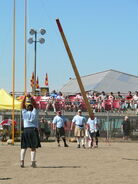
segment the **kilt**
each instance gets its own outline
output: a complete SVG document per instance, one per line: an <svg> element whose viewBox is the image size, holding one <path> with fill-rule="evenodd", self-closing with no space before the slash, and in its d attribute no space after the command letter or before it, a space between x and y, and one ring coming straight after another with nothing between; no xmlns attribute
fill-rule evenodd
<svg viewBox="0 0 138 184"><path fill-rule="evenodd" d="M41 147L39 135L38 130L37 128L29 127L28 128L24 128L23 131L23 132L21 136L21 148L23 149L32 148L36 148Z"/></svg>
<svg viewBox="0 0 138 184"><path fill-rule="evenodd" d="M65 137L65 132L64 127L60 127L62 128L56 128L56 136L57 138L64 137Z"/></svg>
<svg viewBox="0 0 138 184"><path fill-rule="evenodd" d="M96 132L89 132L91 138L95 137L99 137L100 135L99 130Z"/></svg>
<svg viewBox="0 0 138 184"><path fill-rule="evenodd" d="M85 135L85 129L83 128L81 128L77 126L75 126L74 135L76 137L84 137Z"/></svg>

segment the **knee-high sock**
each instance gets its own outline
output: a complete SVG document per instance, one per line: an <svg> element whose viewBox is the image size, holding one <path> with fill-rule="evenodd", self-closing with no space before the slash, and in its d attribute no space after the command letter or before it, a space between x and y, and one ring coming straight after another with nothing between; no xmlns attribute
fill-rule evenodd
<svg viewBox="0 0 138 184"><path fill-rule="evenodd" d="M90 139L89 138L88 147L89 147L93 146L90 144L92 144L92 140Z"/></svg>
<svg viewBox="0 0 138 184"><path fill-rule="evenodd" d="M35 161L36 153L36 151L31 151L31 161Z"/></svg>
<svg viewBox="0 0 138 184"><path fill-rule="evenodd" d="M66 145L66 141L65 137L61 138L63 139L64 145Z"/></svg>
<svg viewBox="0 0 138 184"><path fill-rule="evenodd" d="M96 143L97 147L98 145L98 137L95 137Z"/></svg>
<svg viewBox="0 0 138 184"><path fill-rule="evenodd" d="M26 149L21 149L20 157L21 161L23 161L25 157Z"/></svg>
<svg viewBox="0 0 138 184"><path fill-rule="evenodd" d="M82 137L81 140L82 145L84 145L84 141L85 143L84 138L85 137Z"/></svg>
<svg viewBox="0 0 138 184"><path fill-rule="evenodd" d="M80 145L81 139L80 137L77 137L77 144Z"/></svg>
<svg viewBox="0 0 138 184"><path fill-rule="evenodd" d="M85 137L85 145L88 146L89 140L89 138L87 137Z"/></svg>

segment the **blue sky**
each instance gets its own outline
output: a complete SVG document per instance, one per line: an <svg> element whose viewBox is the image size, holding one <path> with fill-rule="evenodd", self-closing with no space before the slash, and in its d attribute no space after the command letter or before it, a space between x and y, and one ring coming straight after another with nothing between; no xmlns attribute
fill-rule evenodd
<svg viewBox="0 0 138 184"><path fill-rule="evenodd" d="M74 58L80 74L82 76L111 69L120 71L135 75L138 75L137 62L138 64L138 0L28 0L27 33L27 38L30 38L29 31L32 27L37 30L44 27L48 33L44 36L46 40L44 45L37 44L37 75L39 78L39 82L40 86L44 86L45 74L48 73L50 91L54 89L59 90L68 81L70 77L74 78L75 76L72 68L62 40L56 24L56 18L59 18ZM0 23L1 21L0 38L0 88L3 88L8 91L12 91L12 44L13 4L13 0L0 0ZM15 78L15 91L22 92L24 89L24 0L16 0L16 58L15 62L16 67ZM34 67L34 45L27 44L27 90L31 92L30 84L30 80Z"/></svg>

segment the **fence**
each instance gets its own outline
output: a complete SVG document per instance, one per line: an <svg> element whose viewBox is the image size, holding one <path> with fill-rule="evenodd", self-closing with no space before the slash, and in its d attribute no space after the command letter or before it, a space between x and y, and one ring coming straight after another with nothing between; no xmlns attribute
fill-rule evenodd
<svg viewBox="0 0 138 184"><path fill-rule="evenodd" d="M107 137L107 133L110 138L120 137L124 136L123 135L122 131L121 126L123 119L123 117L117 116L111 116L110 113L105 114L107 115L101 116L97 116L98 121L100 128L100 136L105 138ZM130 132L130 136L132 139L136 138L137 140L138 136L138 117L130 117L130 127L131 125ZM20 140L21 126L21 119L20 115L16 116L15 115L15 120L17 123L17 125L15 133L15 141L16 139ZM72 137L74 136L74 132L70 130L71 121L73 117L73 115L70 115L67 117L68 121L66 129L65 127L66 132L66 136L68 137ZM55 136L55 132L52 129L52 122L54 115L54 113L51 117L45 116L46 120L50 123L49 124L51 131L51 135L49 136L53 137ZM3 135L3 131L1 128L0 133L0 138L2 141ZM8 134L6 134L6 135L8 139L11 135L11 130L10 128ZM7 115L4 117L5 119L10 118L10 115ZM41 119L41 116L43 115L40 115L39 119Z"/></svg>

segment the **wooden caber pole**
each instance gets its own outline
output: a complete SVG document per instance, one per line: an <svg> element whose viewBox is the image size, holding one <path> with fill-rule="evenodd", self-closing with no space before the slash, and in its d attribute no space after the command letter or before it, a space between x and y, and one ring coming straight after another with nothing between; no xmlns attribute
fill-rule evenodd
<svg viewBox="0 0 138 184"><path fill-rule="evenodd" d="M80 89L82 95L88 111L90 117L94 115L93 110L90 105L89 101L88 101L84 87L82 83L81 78L77 69L73 56L70 49L67 41L65 36L61 25L59 19L56 19L56 22L60 33L62 38L67 52L72 66L76 77L77 81L79 85Z"/></svg>
<svg viewBox="0 0 138 184"><path fill-rule="evenodd" d="M27 77L27 66L26 68L27 64L26 66L27 60L27 53L26 55L27 51L27 41L26 43L27 37L27 0L25 0L25 7L24 22L24 92L26 95L27 91L27 81L26 83L27 79L26 81Z"/></svg>

